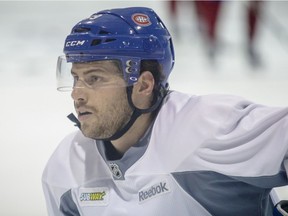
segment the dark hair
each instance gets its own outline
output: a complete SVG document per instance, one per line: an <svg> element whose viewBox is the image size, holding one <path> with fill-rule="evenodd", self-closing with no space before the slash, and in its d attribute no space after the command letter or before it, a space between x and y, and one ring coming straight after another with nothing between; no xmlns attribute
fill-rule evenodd
<svg viewBox="0 0 288 216"><path fill-rule="evenodd" d="M155 82L155 87L159 86L162 81L165 80L165 76L163 72L161 64L156 60L143 60L141 61L140 74L145 71L150 71L152 74L154 78Z"/></svg>

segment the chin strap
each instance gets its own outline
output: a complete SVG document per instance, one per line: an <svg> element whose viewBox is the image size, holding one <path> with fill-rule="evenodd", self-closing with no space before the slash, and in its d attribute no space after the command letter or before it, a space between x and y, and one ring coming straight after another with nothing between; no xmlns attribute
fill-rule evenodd
<svg viewBox="0 0 288 216"><path fill-rule="evenodd" d="M80 122L73 113L72 113L68 115L67 118L74 123L76 124L73 126L77 126L80 130L81 129L81 125Z"/></svg>
<svg viewBox="0 0 288 216"><path fill-rule="evenodd" d="M125 134L135 122L140 115L151 112L155 111L159 107L162 102L162 101L166 94L167 90L165 90L162 86L159 91L154 91L154 96L153 100L152 105L150 108L144 109L140 109L136 107L133 103L132 98L132 92L133 86L128 86L126 89L128 101L129 105L133 108L133 112L130 119L124 127L115 133L115 134L108 138L101 139L101 140L106 141L116 140ZM79 120L75 117L76 116L72 113L67 116L71 121L75 123L75 127L76 125L81 131L81 126Z"/></svg>

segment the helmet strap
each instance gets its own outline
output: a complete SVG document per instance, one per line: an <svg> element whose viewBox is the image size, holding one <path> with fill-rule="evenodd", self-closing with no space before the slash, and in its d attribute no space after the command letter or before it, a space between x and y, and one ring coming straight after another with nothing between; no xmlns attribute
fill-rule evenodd
<svg viewBox="0 0 288 216"><path fill-rule="evenodd" d="M158 108L162 101L164 97L164 91L154 91L154 98L151 107L146 109L140 109L135 106L132 100L132 94L133 86L128 86L126 89L128 102L131 107L133 108L133 112L131 117L130 119L124 127L109 138L102 139L102 140L107 141L115 140L119 138L125 134L135 122L139 116L143 115L141 114L149 113L154 111Z"/></svg>

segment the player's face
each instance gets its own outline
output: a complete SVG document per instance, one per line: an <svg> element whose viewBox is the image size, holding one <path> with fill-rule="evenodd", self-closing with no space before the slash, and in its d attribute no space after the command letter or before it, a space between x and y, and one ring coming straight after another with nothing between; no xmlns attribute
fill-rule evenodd
<svg viewBox="0 0 288 216"><path fill-rule="evenodd" d="M128 103L126 91L125 82L122 77L116 64L111 61L96 61L91 63L81 63L73 64L72 70L71 72L74 77L74 87L72 92L72 96L77 114L81 125L81 130L85 136L95 139L101 139L108 138L125 125L132 114L132 110Z"/></svg>

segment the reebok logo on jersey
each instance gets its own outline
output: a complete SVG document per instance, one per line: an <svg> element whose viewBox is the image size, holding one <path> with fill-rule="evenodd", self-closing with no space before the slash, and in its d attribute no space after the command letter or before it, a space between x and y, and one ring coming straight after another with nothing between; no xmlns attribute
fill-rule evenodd
<svg viewBox="0 0 288 216"><path fill-rule="evenodd" d="M100 187L96 188L80 188L79 191L79 196L78 198L81 205L82 206L104 206L108 204L109 192L108 188L104 187Z"/></svg>
<svg viewBox="0 0 288 216"><path fill-rule="evenodd" d="M139 196L139 203L143 202L144 201L148 200L157 196L160 195L170 192L170 189L166 181L163 181L148 188L139 192L138 194Z"/></svg>

